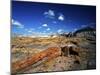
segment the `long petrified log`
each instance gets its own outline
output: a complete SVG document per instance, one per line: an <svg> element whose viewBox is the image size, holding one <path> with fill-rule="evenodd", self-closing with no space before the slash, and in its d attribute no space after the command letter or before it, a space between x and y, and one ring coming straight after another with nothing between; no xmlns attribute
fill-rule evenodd
<svg viewBox="0 0 100 75"><path fill-rule="evenodd" d="M34 55L27 59L23 60L13 63L12 64L12 74L14 74L32 65L36 63L41 60L43 60L43 58L47 58L48 60L56 57L60 55L61 55L61 51L60 48L56 47L52 47L50 48L49 48L41 52Z"/></svg>

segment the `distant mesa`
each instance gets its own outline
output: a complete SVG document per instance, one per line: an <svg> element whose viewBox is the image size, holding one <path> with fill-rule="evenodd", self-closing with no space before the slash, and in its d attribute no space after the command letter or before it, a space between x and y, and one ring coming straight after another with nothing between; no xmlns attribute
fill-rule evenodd
<svg viewBox="0 0 100 75"><path fill-rule="evenodd" d="M96 29L91 27L83 27L85 28L78 29L78 30L73 32L65 33L60 34L60 36L69 37L81 37L90 38L91 37L95 39L96 35Z"/></svg>
<svg viewBox="0 0 100 75"><path fill-rule="evenodd" d="M96 35L96 29L91 27L85 27L83 28L82 28L74 32L74 36L79 37L95 37Z"/></svg>

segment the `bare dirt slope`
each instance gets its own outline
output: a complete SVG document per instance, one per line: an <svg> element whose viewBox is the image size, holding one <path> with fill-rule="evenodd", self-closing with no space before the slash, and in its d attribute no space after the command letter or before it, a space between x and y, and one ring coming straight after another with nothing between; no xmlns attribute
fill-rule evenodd
<svg viewBox="0 0 100 75"><path fill-rule="evenodd" d="M52 37L38 38L21 37L15 37L17 38L12 38L12 51L11 49L12 57L12 64L17 62L18 64L21 61L25 61L26 59L30 59L34 56L35 58L37 53L39 56L41 53L42 52L46 53L46 50L48 50L47 53L50 53L48 49L53 48L51 47L55 47L59 48L58 53L60 50L60 55L59 53L57 57L55 57L55 54L52 55L54 55L53 58L48 60L47 58L46 61L44 61L45 57L41 57L44 58L40 60L35 63L35 66L34 63L22 69L19 70L21 71L14 71L17 73L27 73L42 72L59 71L63 71L76 70L93 69L97 68L96 67L96 57L95 40L93 41L88 40L84 38L74 38L76 37L71 38L67 38L61 37L59 40L59 37L55 37L51 38ZM48 58L52 57L52 56L47 55ZM12 70L12 72L14 68L15 70L15 67L11 66L13 67ZM52 51L54 54L56 52L53 52L53 49ZM33 58L34 61L33 62L36 60ZM38 59L37 57L36 61Z"/></svg>

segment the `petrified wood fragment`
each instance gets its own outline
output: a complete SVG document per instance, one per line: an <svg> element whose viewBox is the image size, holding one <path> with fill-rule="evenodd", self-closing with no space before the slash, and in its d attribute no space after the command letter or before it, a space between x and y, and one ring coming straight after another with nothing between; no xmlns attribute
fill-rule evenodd
<svg viewBox="0 0 100 75"><path fill-rule="evenodd" d="M15 74L24 69L32 65L37 63L39 61L44 60L42 59L47 58L47 60L54 58L60 55L61 55L61 51L60 48L56 47L51 47L43 51L41 51L41 52L36 54L32 56L27 59L26 59L12 63L12 74Z"/></svg>

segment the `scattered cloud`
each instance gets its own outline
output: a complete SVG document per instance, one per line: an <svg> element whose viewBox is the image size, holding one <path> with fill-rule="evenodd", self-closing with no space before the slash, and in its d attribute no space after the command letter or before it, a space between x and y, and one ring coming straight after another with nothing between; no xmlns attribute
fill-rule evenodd
<svg viewBox="0 0 100 75"><path fill-rule="evenodd" d="M63 29L58 29L57 33L58 32L59 33L63 32Z"/></svg>
<svg viewBox="0 0 100 75"><path fill-rule="evenodd" d="M26 32L31 33L33 33L35 29L33 28L24 28Z"/></svg>
<svg viewBox="0 0 100 75"><path fill-rule="evenodd" d="M61 14L58 16L58 20L63 21L64 20L64 16L65 15Z"/></svg>
<svg viewBox="0 0 100 75"><path fill-rule="evenodd" d="M93 22L89 24L91 26L89 27L96 28L96 23Z"/></svg>
<svg viewBox="0 0 100 75"><path fill-rule="evenodd" d="M89 26L87 25L81 25L82 28Z"/></svg>
<svg viewBox="0 0 100 75"><path fill-rule="evenodd" d="M55 15L53 10L49 10L45 12L44 11L44 15L56 16Z"/></svg>
<svg viewBox="0 0 100 75"><path fill-rule="evenodd" d="M45 29L48 31L51 29L49 28Z"/></svg>
<svg viewBox="0 0 100 75"><path fill-rule="evenodd" d="M34 32L32 30L28 30L29 34L30 33Z"/></svg>
<svg viewBox="0 0 100 75"><path fill-rule="evenodd" d="M12 25L17 26L19 28L24 28L24 25L19 22L19 21L12 19Z"/></svg>
<svg viewBox="0 0 100 75"><path fill-rule="evenodd" d="M61 13L55 13L54 10L49 9L49 10L44 12L45 17L50 19L54 19L52 20L56 19L61 21L65 21L63 20L65 19L63 14ZM54 21L52 22L56 24L58 22Z"/></svg>
<svg viewBox="0 0 100 75"><path fill-rule="evenodd" d="M90 26L91 27L95 27L96 23L93 23L92 21L92 23L81 25L82 28Z"/></svg>
<svg viewBox="0 0 100 75"><path fill-rule="evenodd" d="M46 24L41 25L44 27L45 27L49 26Z"/></svg>
<svg viewBox="0 0 100 75"><path fill-rule="evenodd" d="M44 13L45 17L50 18L52 18L52 20L55 16L55 14L53 10L49 10L45 12Z"/></svg>

